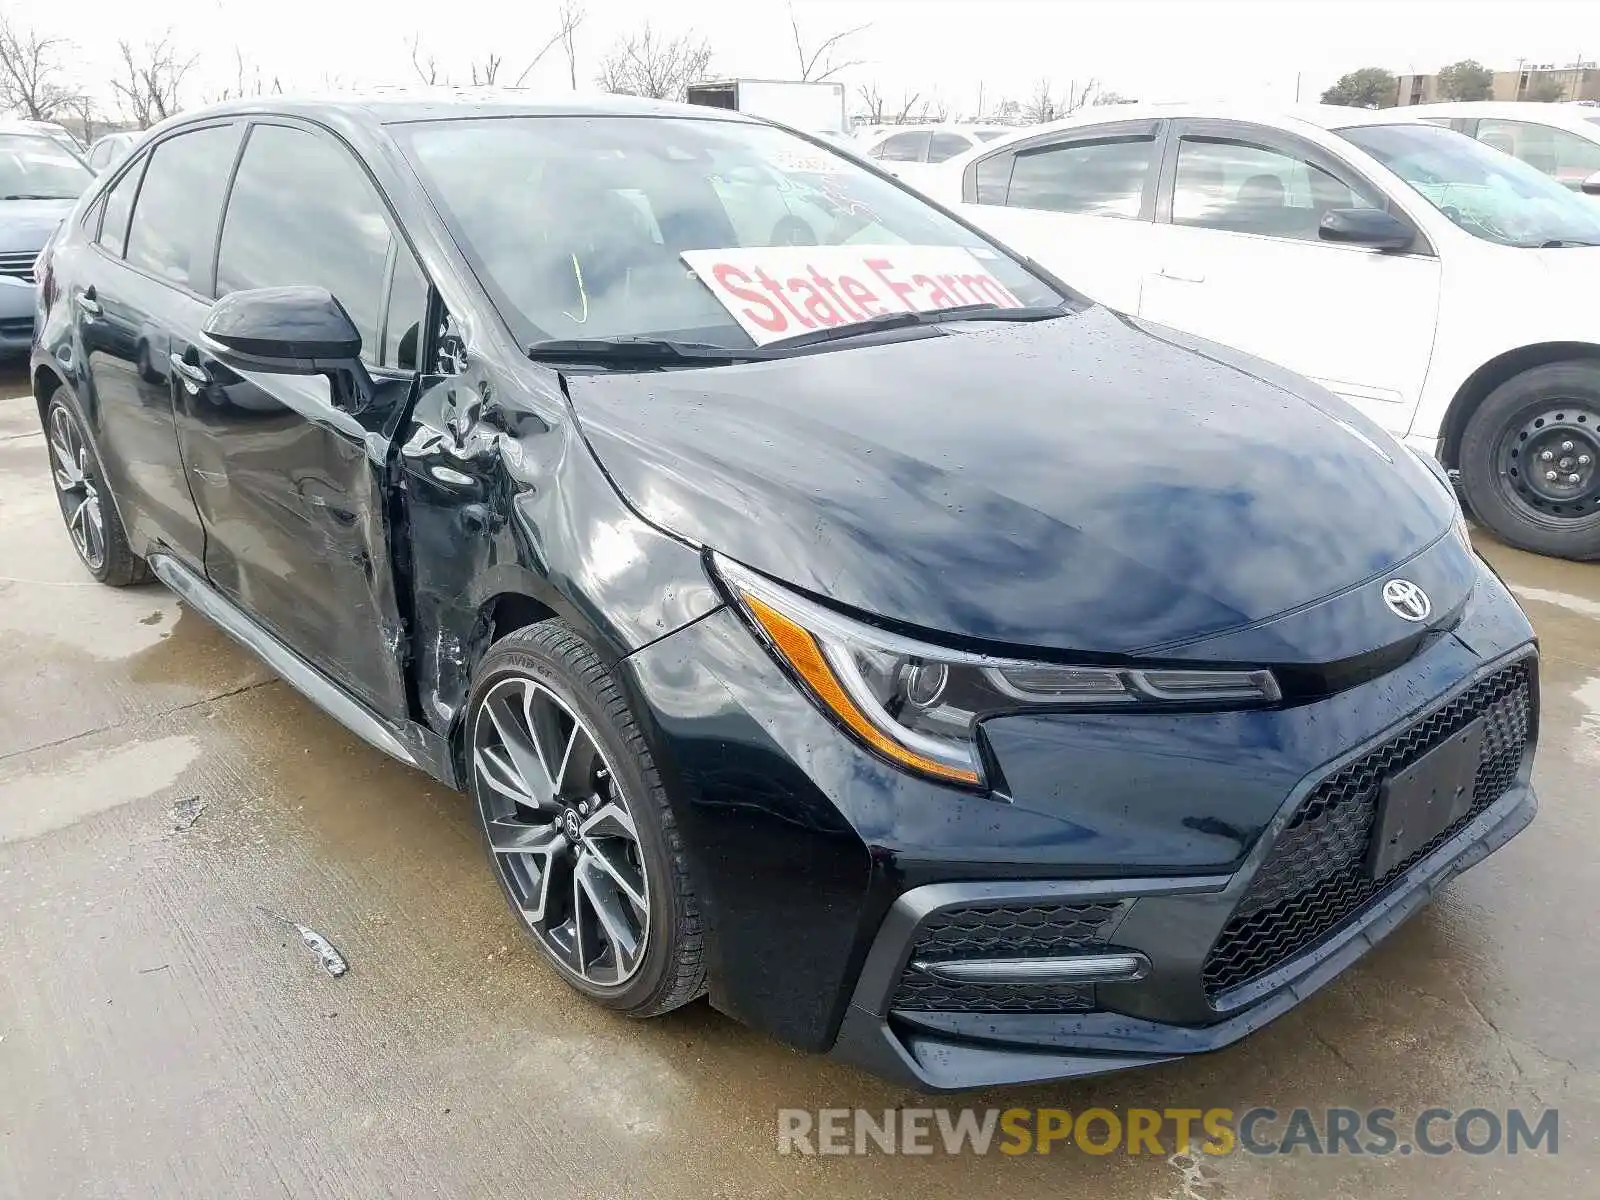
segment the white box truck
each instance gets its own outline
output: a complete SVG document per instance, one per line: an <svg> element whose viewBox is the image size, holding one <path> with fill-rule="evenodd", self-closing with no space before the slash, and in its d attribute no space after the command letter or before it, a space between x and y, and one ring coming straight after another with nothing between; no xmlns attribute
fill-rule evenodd
<svg viewBox="0 0 1600 1200"><path fill-rule="evenodd" d="M843 83L739 79L731 79L691 84L687 89L688 103L738 111L778 122L802 131L836 138L849 136L845 90Z"/></svg>

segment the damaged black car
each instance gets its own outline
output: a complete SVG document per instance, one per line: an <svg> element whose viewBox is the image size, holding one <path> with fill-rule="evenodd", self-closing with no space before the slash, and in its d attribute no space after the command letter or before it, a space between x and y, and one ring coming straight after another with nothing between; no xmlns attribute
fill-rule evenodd
<svg viewBox="0 0 1600 1200"><path fill-rule="evenodd" d="M1224 1046L1294 1006L1532 818L1539 661L1529 622L1472 546L1446 476L1324 390L1258 360L1103 308L871 167L822 143L735 113L646 102L389 98L295 103L264 96L169 120L91 189L41 257L32 378L65 527L89 573L114 587L156 577L371 745L470 795L506 900L553 970L603 1006L648 1017L697 999L808 1050L827 1051L926 1090L1040 1080L1147 1064Z"/></svg>

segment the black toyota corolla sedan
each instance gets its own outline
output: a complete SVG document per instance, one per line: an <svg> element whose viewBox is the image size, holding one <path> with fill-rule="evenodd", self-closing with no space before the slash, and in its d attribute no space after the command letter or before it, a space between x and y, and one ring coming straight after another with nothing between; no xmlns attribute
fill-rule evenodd
<svg viewBox="0 0 1600 1200"><path fill-rule="evenodd" d="M600 1004L643 1017L701 996L739 1020L928 1090L1053 1078L1145 1064L1227 1045L1302 1000L1532 818L1538 656L1524 614L1471 548L1448 480L1328 392L1259 361L1104 309L854 157L739 114L640 102L285 101L273 96L170 120L85 196L44 257L33 381L65 525L89 573L111 586L155 576L375 747L469 794L509 906L555 972Z"/></svg>

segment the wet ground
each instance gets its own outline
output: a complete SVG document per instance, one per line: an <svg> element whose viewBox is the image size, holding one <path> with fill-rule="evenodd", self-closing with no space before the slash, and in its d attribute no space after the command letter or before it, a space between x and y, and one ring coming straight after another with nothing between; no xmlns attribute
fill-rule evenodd
<svg viewBox="0 0 1600 1200"><path fill-rule="evenodd" d="M1429 1107L1561 1109L1559 1153L1475 1156L1186 1160L1060 1151L1050 1156L805 1158L775 1155L776 1109L931 1103L829 1061L797 1054L698 1005L659 1021L635 1024L585 1005L539 963L502 906L461 798L384 758L323 716L158 586L114 592L86 580L61 529L31 401L0 399L0 1197L115 1196L788 1197L793 1196L1199 1198L1600 1196L1600 966L1593 945L1600 918L1593 779L1600 768L1600 569L1538 559L1479 542L1524 599L1544 642L1544 735L1535 778L1544 804L1535 826L1443 894L1355 969L1278 1023L1220 1054L1142 1073L966 1097L978 1107L1387 1107L1409 1116ZM321 930L350 961L348 975L332 978L286 920Z"/></svg>

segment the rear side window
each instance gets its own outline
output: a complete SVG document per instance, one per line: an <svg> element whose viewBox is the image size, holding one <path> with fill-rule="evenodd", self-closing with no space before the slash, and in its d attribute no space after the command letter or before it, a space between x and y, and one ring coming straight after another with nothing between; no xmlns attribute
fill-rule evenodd
<svg viewBox="0 0 1600 1200"><path fill-rule="evenodd" d="M236 125L210 127L168 138L156 146L149 157L127 237L126 261L176 285L198 292L207 291L216 227L240 132Z"/></svg>
<svg viewBox="0 0 1600 1200"><path fill-rule="evenodd" d="M879 144L872 153L872 157L885 161L916 162L923 162L929 143L929 134L925 132L894 134Z"/></svg>
<svg viewBox="0 0 1600 1200"><path fill-rule="evenodd" d="M1099 217L1137 217L1144 200L1144 191L1157 150L1154 137L1135 137L1093 142L1074 142L1018 154L1005 204L1012 208L1038 208L1051 212L1078 213Z"/></svg>
<svg viewBox="0 0 1600 1200"><path fill-rule="evenodd" d="M968 139L958 134L940 132L931 135L928 148L927 161L931 163L939 163L964 152L970 148L972 144Z"/></svg>
<svg viewBox="0 0 1600 1200"><path fill-rule="evenodd" d="M124 254L130 220L145 160L135 164L117 181L108 194L97 242L110 253L120 257Z"/></svg>
<svg viewBox="0 0 1600 1200"><path fill-rule="evenodd" d="M385 210L367 176L347 151L325 138L297 128L257 124L250 133L228 205L218 253L217 294L271 286L304 285L324 287L342 303L362 336L363 358L375 364L382 352L379 334L387 255L392 234Z"/></svg>

